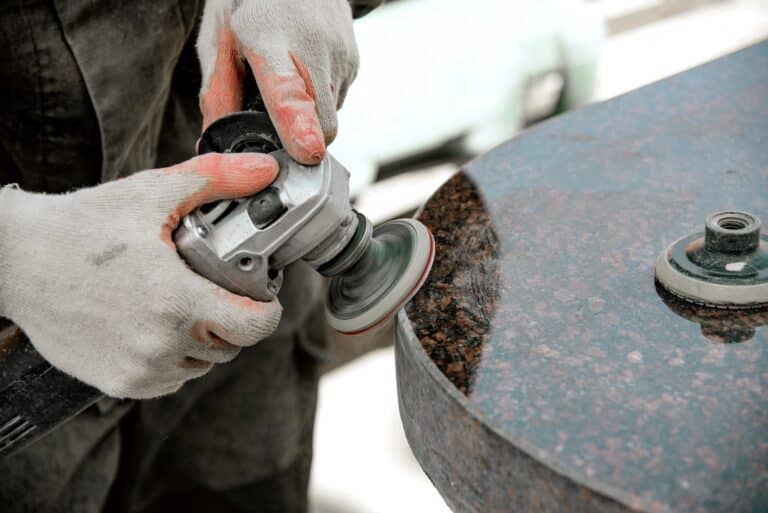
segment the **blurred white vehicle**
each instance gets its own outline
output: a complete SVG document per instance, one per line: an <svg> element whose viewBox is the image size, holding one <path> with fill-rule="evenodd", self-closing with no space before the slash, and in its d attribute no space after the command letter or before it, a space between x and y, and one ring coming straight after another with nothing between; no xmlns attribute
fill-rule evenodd
<svg viewBox="0 0 768 513"><path fill-rule="evenodd" d="M482 152L508 138L530 119L587 102L595 90L598 59L604 36L602 20L590 15L576 0L401 0L384 6L355 23L362 68L341 112L339 137L330 150L352 172L351 191L354 196L375 179L379 165L432 149L462 136L470 152Z"/></svg>

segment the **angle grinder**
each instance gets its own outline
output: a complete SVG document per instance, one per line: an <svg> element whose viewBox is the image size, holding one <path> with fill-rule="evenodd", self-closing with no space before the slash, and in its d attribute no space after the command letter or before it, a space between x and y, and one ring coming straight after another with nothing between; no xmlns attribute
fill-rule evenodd
<svg viewBox="0 0 768 513"><path fill-rule="evenodd" d="M174 235L174 241L180 254L195 271L229 291L263 301L273 300L281 287L283 268L296 261L304 260L318 272L331 279L326 298L326 318L332 327L343 334L359 334L375 328L390 319L415 293L426 278L434 257L434 241L426 227L415 219L398 219L374 228L369 220L350 206L347 170L329 154L317 166L303 166L292 159L281 147L279 139L259 95L255 94L244 110L224 117L211 124L203 134L199 146L199 153L215 152L224 153L249 152L270 153L280 163L280 173L272 185L254 196L204 205L184 219Z"/></svg>
<svg viewBox="0 0 768 513"><path fill-rule="evenodd" d="M347 170L329 155L317 166L304 166L292 160L283 149L256 87L252 84L243 110L224 117L211 124L202 135L198 153L216 152L227 153L248 152L271 153L280 164L280 172L271 186L251 197L206 204L184 218L174 234L174 241L180 254L193 270L229 291L263 301L273 300L281 288L284 267L303 259L320 274L330 278L326 299L326 318L332 327L343 334L354 335L373 331L386 324L417 291L426 279L434 258L434 240L427 228L414 219L393 220L374 228L366 217L352 209L349 198ZM0 455L9 454L43 436L103 397L99 391L63 373L45 362L16 327L16 333L0 346Z"/></svg>

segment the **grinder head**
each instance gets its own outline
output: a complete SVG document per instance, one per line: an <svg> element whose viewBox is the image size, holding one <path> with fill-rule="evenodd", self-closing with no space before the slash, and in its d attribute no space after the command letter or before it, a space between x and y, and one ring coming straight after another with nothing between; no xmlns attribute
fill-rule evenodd
<svg viewBox="0 0 768 513"><path fill-rule="evenodd" d="M424 283L434 261L435 243L432 235L422 223L413 219L400 219L385 223L374 229L372 237L355 264L340 274L334 276L328 289L326 304L326 317L330 325L340 333L354 335L373 330L393 317L415 294Z"/></svg>

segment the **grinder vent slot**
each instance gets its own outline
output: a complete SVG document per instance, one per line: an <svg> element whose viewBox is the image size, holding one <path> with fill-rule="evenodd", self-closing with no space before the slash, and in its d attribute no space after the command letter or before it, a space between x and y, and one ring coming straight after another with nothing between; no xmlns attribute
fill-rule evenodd
<svg viewBox="0 0 768 513"><path fill-rule="evenodd" d="M216 225L224 219L236 209L239 203L233 200L224 200L219 202L209 203L200 207L200 211L204 216L206 221L211 225Z"/></svg>
<svg viewBox="0 0 768 513"><path fill-rule="evenodd" d="M8 447L13 445L37 429L37 426L32 423L28 420L21 416L17 415L9 420L0 427L0 452L1 452Z"/></svg>

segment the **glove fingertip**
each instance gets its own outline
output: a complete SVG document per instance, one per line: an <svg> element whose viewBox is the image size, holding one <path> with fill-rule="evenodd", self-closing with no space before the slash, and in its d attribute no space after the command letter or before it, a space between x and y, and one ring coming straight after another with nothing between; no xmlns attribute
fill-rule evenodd
<svg viewBox="0 0 768 513"><path fill-rule="evenodd" d="M338 120L336 112L332 107L330 110L323 113L320 118L320 122L323 130L324 140L326 145L331 144L336 138L338 131Z"/></svg>
<svg viewBox="0 0 768 513"><path fill-rule="evenodd" d="M293 129L289 128L288 131L294 133L286 143L286 149L291 156L300 163L307 165L314 165L319 163L324 157L326 152L325 137L315 130L307 130L302 132L298 129ZM298 121L295 125L299 125Z"/></svg>
<svg viewBox="0 0 768 513"><path fill-rule="evenodd" d="M251 195L265 188L275 180L279 171L279 164L271 155L252 153L224 154L209 153L195 158L192 162L192 167L198 175L207 179L207 184L204 189L202 201L204 202L222 199L243 197Z"/></svg>
<svg viewBox="0 0 768 513"><path fill-rule="evenodd" d="M232 295L228 299L230 304L234 303L236 307L229 324L230 338L229 342L241 346L251 346L270 336L278 327L282 314L282 307L276 299L270 302L259 302L243 296Z"/></svg>

